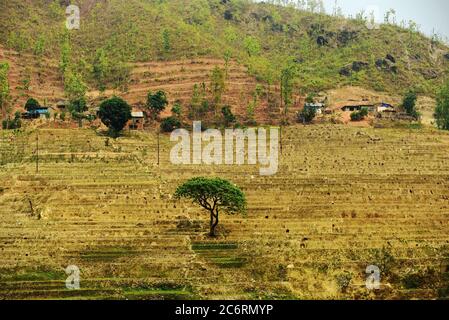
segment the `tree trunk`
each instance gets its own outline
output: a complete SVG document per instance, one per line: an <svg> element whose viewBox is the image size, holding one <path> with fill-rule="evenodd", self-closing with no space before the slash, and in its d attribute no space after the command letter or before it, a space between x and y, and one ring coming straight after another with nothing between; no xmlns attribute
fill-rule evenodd
<svg viewBox="0 0 449 320"><path fill-rule="evenodd" d="M211 210L210 223L210 231L209 236L212 237L216 237L216 235L215 230L219 222L218 214L218 210L217 209L215 213L213 212L215 211Z"/></svg>

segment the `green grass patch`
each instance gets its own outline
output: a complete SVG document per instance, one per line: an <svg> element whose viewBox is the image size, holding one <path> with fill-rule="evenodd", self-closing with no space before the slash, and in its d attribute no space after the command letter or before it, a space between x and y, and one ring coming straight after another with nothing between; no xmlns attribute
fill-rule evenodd
<svg viewBox="0 0 449 320"><path fill-rule="evenodd" d="M239 247L237 243L206 243L202 242L200 243L193 243L192 248L199 256L221 268L242 268L247 262L247 258L240 256L240 252L238 250Z"/></svg>
<svg viewBox="0 0 449 320"><path fill-rule="evenodd" d="M42 268L43 269L28 269L18 270L0 271L0 278L2 281L13 282L20 282L31 281L29 282L38 281L48 281L57 280L61 281L66 279L68 277L62 269L61 271Z"/></svg>
<svg viewBox="0 0 449 320"><path fill-rule="evenodd" d="M96 248L91 250L87 250L80 253L80 256L82 260L93 262L92 261L106 262L116 260L123 257L135 256L139 253L130 247L102 247L100 248Z"/></svg>

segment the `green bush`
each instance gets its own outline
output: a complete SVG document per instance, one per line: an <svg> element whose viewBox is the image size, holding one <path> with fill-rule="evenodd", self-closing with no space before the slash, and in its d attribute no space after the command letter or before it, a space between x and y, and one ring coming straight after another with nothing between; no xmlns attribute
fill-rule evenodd
<svg viewBox="0 0 449 320"><path fill-rule="evenodd" d="M420 114L416 109L416 107L417 95L415 91L411 90L409 90L405 95L403 99L402 107L403 107L406 113L416 119L419 119L421 115Z"/></svg>
<svg viewBox="0 0 449 320"><path fill-rule="evenodd" d="M14 118L15 119L9 119L9 118L2 121L2 127L4 130L9 129L17 129L21 128L22 124L21 120L21 116L20 112L16 112Z"/></svg>
<svg viewBox="0 0 449 320"><path fill-rule="evenodd" d="M182 113L182 107L180 103L178 102L176 102L172 108L171 111L174 117L175 116L179 118L181 117Z"/></svg>
<svg viewBox="0 0 449 320"><path fill-rule="evenodd" d="M305 106L302 111L298 113L298 121L302 123L309 123L313 121L313 120L316 116L316 110L314 107L306 106Z"/></svg>
<svg viewBox="0 0 449 320"><path fill-rule="evenodd" d="M177 118L173 117L170 117L163 119L161 123L161 131L164 132L172 132L172 131L181 127L181 123L180 122Z"/></svg>
<svg viewBox="0 0 449 320"><path fill-rule="evenodd" d="M350 118L351 116L351 121L362 121L368 114L368 110L367 108L363 108L359 111L358 111L351 113Z"/></svg>
<svg viewBox="0 0 449 320"><path fill-rule="evenodd" d="M416 273L414 274L410 274L403 277L401 281L404 288L409 289L416 289L420 288L424 285L425 281L425 277L423 275Z"/></svg>
<svg viewBox="0 0 449 320"><path fill-rule="evenodd" d="M435 113L434 116L436 120L437 127L440 129L445 130L449 130L449 82L447 82L440 90L438 93L437 98L437 105L435 109Z"/></svg>
<svg viewBox="0 0 449 320"><path fill-rule="evenodd" d="M231 108L228 106L224 106L221 111L224 118L224 122L226 126L230 125L236 122L236 118L232 112Z"/></svg>

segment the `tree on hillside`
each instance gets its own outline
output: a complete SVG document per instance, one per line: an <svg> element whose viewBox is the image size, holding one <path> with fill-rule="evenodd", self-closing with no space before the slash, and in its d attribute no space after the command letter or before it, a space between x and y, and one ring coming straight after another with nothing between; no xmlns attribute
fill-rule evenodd
<svg viewBox="0 0 449 320"><path fill-rule="evenodd" d="M25 109L29 112L35 111L35 110L40 108L40 104L37 100L33 98L29 98L26 103L25 105Z"/></svg>
<svg viewBox="0 0 449 320"><path fill-rule="evenodd" d="M150 91L147 96L147 101L146 106L149 110L154 120L155 119L159 116L161 112L165 110L165 109L168 104L168 100L165 92L161 90L159 90L154 94Z"/></svg>
<svg viewBox="0 0 449 320"><path fill-rule="evenodd" d="M0 109L3 115L5 115L6 114L7 102L9 98L10 92L9 81L8 77L9 69L9 64L5 62L1 62L3 63L0 63Z"/></svg>
<svg viewBox="0 0 449 320"><path fill-rule="evenodd" d="M20 112L17 111L15 114L13 119L8 118L3 120L2 123L2 128L7 130L8 129L17 129L21 128L22 124L21 120L21 116Z"/></svg>
<svg viewBox="0 0 449 320"><path fill-rule="evenodd" d="M93 63L93 78L96 80L98 89L103 92L106 88L107 78L110 68L110 63L108 58L104 49L99 49L96 53L95 59Z"/></svg>
<svg viewBox="0 0 449 320"><path fill-rule="evenodd" d="M189 116L188 114L189 119L194 120L199 120L198 118L199 110L201 106L201 97L198 84L194 84L193 89L192 96L189 108Z"/></svg>
<svg viewBox="0 0 449 320"><path fill-rule="evenodd" d="M12 49L16 50L19 54L20 56L29 46L29 41L30 43L29 37L28 37L20 31L12 31L9 35L9 36L7 40L7 46Z"/></svg>
<svg viewBox="0 0 449 320"><path fill-rule="evenodd" d="M109 134L114 138L118 137L120 133L131 118L131 108L126 101L118 97L114 97L109 99L102 102L100 106L99 115L101 120L109 129Z"/></svg>
<svg viewBox="0 0 449 320"><path fill-rule="evenodd" d="M236 122L236 118L231 109L230 106L226 105L228 106L223 106L221 111L224 119L224 123L226 127L227 126L234 124Z"/></svg>
<svg viewBox="0 0 449 320"><path fill-rule="evenodd" d="M213 69L211 76L211 83L212 89L213 99L215 110L215 115L217 115L217 109L220 105L222 101L222 97L224 93L225 89L225 75L224 71L217 66Z"/></svg>
<svg viewBox="0 0 449 320"><path fill-rule="evenodd" d="M440 90L438 93L437 98L437 104L435 110L435 114L434 116L436 120L437 127L440 129L445 130L449 130L449 80Z"/></svg>
<svg viewBox="0 0 449 320"><path fill-rule="evenodd" d="M304 124L312 122L313 120L316 116L316 111L315 107L313 107L305 105L302 111L298 113L298 121Z"/></svg>
<svg viewBox="0 0 449 320"><path fill-rule="evenodd" d="M416 107L417 95L415 91L411 90L410 90L404 95L402 106L407 114L417 119L419 118L419 114L416 109Z"/></svg>
<svg viewBox="0 0 449 320"><path fill-rule="evenodd" d="M208 178L198 177L189 180L177 188L175 195L175 199L185 198L191 200L205 209L210 213L210 230L209 234L212 238L216 236L216 228L219 222L219 213L222 211L228 214L246 213L246 199L244 194L238 187L226 180L218 178Z"/></svg>
<svg viewBox="0 0 449 320"><path fill-rule="evenodd" d="M166 29L165 28L162 32L162 44L164 53L169 53L171 49L171 44L169 31Z"/></svg>
<svg viewBox="0 0 449 320"><path fill-rule="evenodd" d="M171 110L173 116L178 119L181 119L182 115L182 106L179 100L177 101L176 101Z"/></svg>
<svg viewBox="0 0 449 320"><path fill-rule="evenodd" d="M261 48L259 41L256 38L252 37L249 36L244 39L244 45L247 53L250 57L252 56L256 56L260 54Z"/></svg>
<svg viewBox="0 0 449 320"><path fill-rule="evenodd" d="M289 65L281 71L281 100L283 104L284 110L284 116L287 116L289 107L290 107L293 99L293 95L294 81L297 75L297 67L294 65Z"/></svg>
<svg viewBox="0 0 449 320"><path fill-rule="evenodd" d="M84 82L81 75L72 71L68 69L65 74L64 81L64 90L67 97L70 101L74 101L77 100L82 99L85 97L87 90L87 86Z"/></svg>
<svg viewBox="0 0 449 320"><path fill-rule="evenodd" d="M33 50L33 54L37 57L38 61L38 65L41 66L42 62L42 59L45 53L45 48L46 42L44 37L42 36L40 36L36 41Z"/></svg>
<svg viewBox="0 0 449 320"><path fill-rule="evenodd" d="M71 55L71 49L69 36L66 32L64 35L61 43L59 67L60 73L62 76L63 81L64 79L66 72L70 65Z"/></svg>
<svg viewBox="0 0 449 320"><path fill-rule="evenodd" d="M81 129L82 125L82 120L86 118L86 115L83 114L88 110L87 105L86 98L82 97L74 100L70 100L69 109L71 113L73 119L78 120L79 126Z"/></svg>

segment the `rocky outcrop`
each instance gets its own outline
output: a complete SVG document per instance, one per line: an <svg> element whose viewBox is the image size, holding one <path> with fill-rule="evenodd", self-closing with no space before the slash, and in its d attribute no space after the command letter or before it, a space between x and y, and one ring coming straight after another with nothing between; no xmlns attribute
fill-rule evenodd
<svg viewBox="0 0 449 320"><path fill-rule="evenodd" d="M367 69L369 67L369 63L360 61L354 61L352 64L352 70L356 72L359 72L363 70L363 69Z"/></svg>
<svg viewBox="0 0 449 320"><path fill-rule="evenodd" d="M345 76L347 77L351 76L353 72L359 72L369 67L369 63L361 61L354 61L353 63L345 66L340 69L339 73L341 76Z"/></svg>
<svg viewBox="0 0 449 320"><path fill-rule="evenodd" d="M327 40L324 36L318 36L316 42L317 40L317 44L320 46L325 46L329 44L328 38Z"/></svg>
<svg viewBox="0 0 449 320"><path fill-rule="evenodd" d="M391 54L387 54L385 58L383 59L377 59L375 63L376 67L380 70L397 74L399 70L397 66L396 65L396 60Z"/></svg>
<svg viewBox="0 0 449 320"><path fill-rule="evenodd" d="M439 77L439 73L436 71L432 69L423 69L425 70L421 70L420 72L426 80L430 80L435 79Z"/></svg>

